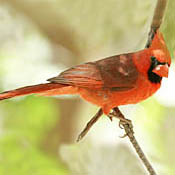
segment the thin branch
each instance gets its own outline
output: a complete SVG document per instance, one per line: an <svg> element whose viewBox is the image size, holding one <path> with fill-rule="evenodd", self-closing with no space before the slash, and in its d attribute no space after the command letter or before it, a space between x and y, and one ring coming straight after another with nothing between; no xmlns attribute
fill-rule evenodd
<svg viewBox="0 0 175 175"><path fill-rule="evenodd" d="M152 21L149 34L148 33L148 38L145 48L149 48L149 46L150 46L156 32L160 27L162 22L163 18L167 3L168 0L157 0L157 2L156 7L154 11L154 15Z"/></svg>
<svg viewBox="0 0 175 175"><path fill-rule="evenodd" d="M86 126L83 130L79 135L77 139L77 142L79 142L87 133L95 123L96 123L103 113L102 109L100 108L93 118L88 122Z"/></svg>
<svg viewBox="0 0 175 175"><path fill-rule="evenodd" d="M133 126L127 122L122 122L121 124L125 130L126 135L124 136L128 136L133 146L140 158L142 162L145 166L150 175L156 175L156 173L151 164L146 157L144 153L138 143L134 135ZM117 106L116 108L112 109L115 111L110 115L114 115L112 116L118 118L122 118L126 120L127 120L118 108Z"/></svg>

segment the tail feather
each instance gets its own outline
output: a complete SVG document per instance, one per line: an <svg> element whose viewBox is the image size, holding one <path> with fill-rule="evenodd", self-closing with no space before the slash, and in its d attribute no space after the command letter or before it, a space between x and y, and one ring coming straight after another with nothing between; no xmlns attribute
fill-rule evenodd
<svg viewBox="0 0 175 175"><path fill-rule="evenodd" d="M40 94L47 92L57 89L64 87L67 87L67 85L60 84L56 83L48 83L44 84L40 84L31 86L28 86L20 88L13 90L8 91L1 93L0 94L0 100L2 100L18 96L22 96L30 94L38 94L42 93Z"/></svg>

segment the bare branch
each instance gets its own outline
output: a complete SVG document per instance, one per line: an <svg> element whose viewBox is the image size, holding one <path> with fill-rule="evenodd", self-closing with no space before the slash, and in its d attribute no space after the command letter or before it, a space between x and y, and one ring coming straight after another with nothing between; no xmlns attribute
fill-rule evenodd
<svg viewBox="0 0 175 175"><path fill-rule="evenodd" d="M150 47L148 46L150 46L155 34L157 30L158 29L160 28L163 18L167 3L168 0L157 0L156 8L155 9L154 14L151 25L149 34L148 35L148 39L145 47L148 48Z"/></svg>
<svg viewBox="0 0 175 175"><path fill-rule="evenodd" d="M77 139L77 142L79 142L88 132L95 123L96 123L103 113L102 109L100 108L93 118L89 121L84 129L79 135Z"/></svg>
<svg viewBox="0 0 175 175"><path fill-rule="evenodd" d="M116 108L112 109L115 111L112 113L113 117L119 118L123 118L121 125L124 127L126 135L124 136L128 136L133 146L140 158L140 159L145 166L150 175L156 175L156 173L151 164L146 157L144 153L138 143L134 135L133 127L131 123L125 122L123 121L126 120L127 120L118 108L117 106Z"/></svg>

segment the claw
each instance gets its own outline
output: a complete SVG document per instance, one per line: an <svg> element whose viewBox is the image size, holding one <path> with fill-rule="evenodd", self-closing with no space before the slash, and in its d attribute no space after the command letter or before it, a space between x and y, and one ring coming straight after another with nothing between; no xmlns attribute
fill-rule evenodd
<svg viewBox="0 0 175 175"><path fill-rule="evenodd" d="M123 118L121 118L119 122L120 125L129 125L129 126L132 130L133 126L131 120Z"/></svg>
<svg viewBox="0 0 175 175"><path fill-rule="evenodd" d="M108 116L112 123L113 120L113 117L112 116Z"/></svg>
<svg viewBox="0 0 175 175"><path fill-rule="evenodd" d="M112 113L110 113L107 115L108 117L111 121L112 122L113 121L113 117Z"/></svg>
<svg viewBox="0 0 175 175"><path fill-rule="evenodd" d="M123 136L118 136L121 138L125 138L127 136L126 132Z"/></svg>
<svg viewBox="0 0 175 175"><path fill-rule="evenodd" d="M129 132L133 132L131 133L134 134L133 130L133 126L131 120L126 119L124 120L120 120L119 123L119 127L122 129L124 129L124 125L128 125L130 129L131 130L127 133L126 133L122 136L119 137L122 138L126 138L124 137L128 136ZM126 129L125 132L127 132Z"/></svg>
<svg viewBox="0 0 175 175"><path fill-rule="evenodd" d="M125 128L121 125L123 125L120 119L119 123L119 127L120 129L124 129Z"/></svg>
<svg viewBox="0 0 175 175"><path fill-rule="evenodd" d="M124 125L128 125L131 131L133 132L133 126L131 120L125 119L126 118L121 118L119 122L119 127L122 129L124 129ZM129 135L127 134L129 133L126 133L122 136L120 136L120 138L124 138Z"/></svg>

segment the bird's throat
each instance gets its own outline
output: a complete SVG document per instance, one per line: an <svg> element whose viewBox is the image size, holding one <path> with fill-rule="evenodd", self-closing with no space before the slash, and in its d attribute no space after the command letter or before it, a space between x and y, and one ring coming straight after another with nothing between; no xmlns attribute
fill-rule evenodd
<svg viewBox="0 0 175 175"><path fill-rule="evenodd" d="M153 71L152 73L153 67L151 66L148 71L148 79L153 83L157 83L155 84L160 83L161 83L162 77L161 77L155 73Z"/></svg>

